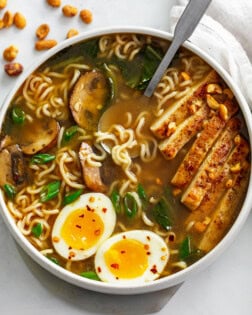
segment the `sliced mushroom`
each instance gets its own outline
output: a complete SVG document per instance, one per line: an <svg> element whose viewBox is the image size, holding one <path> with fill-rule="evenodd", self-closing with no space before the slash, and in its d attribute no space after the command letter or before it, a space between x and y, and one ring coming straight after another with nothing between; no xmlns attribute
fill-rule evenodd
<svg viewBox="0 0 252 315"><path fill-rule="evenodd" d="M79 152L79 157L82 168L83 176L84 181L86 185L90 190L98 192L104 192L106 191L106 187L103 183L100 175L100 171L99 167L91 165L88 162L88 157L93 154L93 152L92 147L87 143L82 141Z"/></svg>
<svg viewBox="0 0 252 315"><path fill-rule="evenodd" d="M70 108L74 119L79 126L87 130L94 130L98 123L102 110L105 105L108 95L109 90L107 81L104 75L100 72L96 71L91 71L93 72L88 72L83 75L81 75L74 87L72 94L70 98Z"/></svg>
<svg viewBox="0 0 252 315"><path fill-rule="evenodd" d="M16 186L22 186L26 181L27 180L26 175L25 165L22 152L20 148L17 144L8 147L4 149L0 152L0 166L1 164L0 173L0 186L2 186L7 183Z"/></svg>
<svg viewBox="0 0 252 315"><path fill-rule="evenodd" d="M23 153L28 155L32 155L38 152L46 152L56 144L60 128L59 124L55 119L49 118L50 119L45 119L37 121L34 121L34 123L31 123L30 129L23 133L22 139L22 143L20 145Z"/></svg>

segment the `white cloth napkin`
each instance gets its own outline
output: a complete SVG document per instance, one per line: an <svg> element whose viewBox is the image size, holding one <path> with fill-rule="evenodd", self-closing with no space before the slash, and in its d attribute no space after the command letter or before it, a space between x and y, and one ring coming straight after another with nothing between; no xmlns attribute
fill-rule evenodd
<svg viewBox="0 0 252 315"><path fill-rule="evenodd" d="M252 40L251 36L252 26L252 0L244 0L240 1L234 0L212 0L209 7L189 40L210 55L223 66L240 88L252 110L252 67L251 63L252 59ZM172 8L171 15L171 32L173 32L178 19L182 13L188 1L186 0L178 0L177 5Z"/></svg>

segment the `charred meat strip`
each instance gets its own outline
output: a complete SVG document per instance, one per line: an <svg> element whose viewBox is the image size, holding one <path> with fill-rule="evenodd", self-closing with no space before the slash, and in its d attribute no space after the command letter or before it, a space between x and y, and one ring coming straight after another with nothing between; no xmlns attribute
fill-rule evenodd
<svg viewBox="0 0 252 315"><path fill-rule="evenodd" d="M214 213L211 221L199 244L199 249L203 251L207 252L214 248L221 239L225 234L227 230L231 225L235 218L240 205L246 193L249 179L249 172L250 166L247 162L247 167L239 174L233 187L227 190L225 194L218 205Z"/></svg>
<svg viewBox="0 0 252 315"><path fill-rule="evenodd" d="M159 149L166 159L173 159L177 154L182 147L187 143L202 129L203 123L207 118L209 113L209 107L203 105L196 113L185 120L177 127L175 132L168 138L162 141L159 145Z"/></svg>
<svg viewBox="0 0 252 315"><path fill-rule="evenodd" d="M191 222L200 222L204 221L206 217L210 216L216 207L221 198L229 188L233 186L236 181L242 170L242 166L246 161L249 151L249 145L247 141L239 135L237 137L239 141L232 151L229 157L220 173L215 175L214 181L210 190L206 194L199 207L188 216L185 223L186 227ZM237 166L238 164L241 168L240 172Z"/></svg>
<svg viewBox="0 0 252 315"><path fill-rule="evenodd" d="M214 115L204 126L204 128L195 141L182 162L179 167L171 182L174 185L181 188L185 187L192 179L205 157L207 153L211 148L227 123L218 115ZM227 106L229 118L235 114L238 110L237 104L233 102L227 101L225 105Z"/></svg>
<svg viewBox="0 0 252 315"><path fill-rule="evenodd" d="M169 126L174 125L178 126L182 122L188 117L195 113L202 105L202 98L206 93L206 84L214 82L219 82L220 78L215 71L211 71L204 79L190 89L192 90L186 96L179 100L173 103L162 115L159 119L154 122L150 128L157 138L163 139L169 136L171 133Z"/></svg>
<svg viewBox="0 0 252 315"><path fill-rule="evenodd" d="M194 210L199 206L205 195L210 189L217 172L220 172L232 149L234 145L234 137L238 134L240 127L240 120L237 118L233 118L228 122L226 127L222 133L201 165L193 180L191 182L182 196L181 201L184 205L186 205L189 209Z"/></svg>
<svg viewBox="0 0 252 315"><path fill-rule="evenodd" d="M79 157L82 169L83 177L84 181L86 185L91 191L100 192L104 192L106 191L106 187L101 180L100 171L99 167L95 166L89 165L88 161L88 157L93 153L92 147L87 143L82 141L79 152Z"/></svg>

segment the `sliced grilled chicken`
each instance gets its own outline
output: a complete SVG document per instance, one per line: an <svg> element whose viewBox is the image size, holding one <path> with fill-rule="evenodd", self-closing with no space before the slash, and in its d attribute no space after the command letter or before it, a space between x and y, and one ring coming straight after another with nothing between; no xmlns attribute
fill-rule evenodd
<svg viewBox="0 0 252 315"><path fill-rule="evenodd" d="M84 181L86 185L91 191L100 192L104 192L106 191L106 187L103 183L100 175L100 171L99 167L91 165L88 162L88 157L93 154L93 152L92 147L87 143L82 141L79 152L79 157L82 169L83 177Z"/></svg>
<svg viewBox="0 0 252 315"><path fill-rule="evenodd" d="M173 159L177 154L182 147L188 142L202 129L203 123L207 118L209 113L209 109L207 105L203 105L196 113L185 120L177 127L175 132L168 138L162 141L159 145L159 149L166 159Z"/></svg>
<svg viewBox="0 0 252 315"><path fill-rule="evenodd" d="M228 122L227 126L222 133L201 165L198 171L193 179L182 196L181 201L184 205L186 205L189 209L194 210L199 206L205 195L210 189L215 177L218 171L220 172L232 149L234 145L234 137L238 134L240 127L240 120L237 118L233 118Z"/></svg>
<svg viewBox="0 0 252 315"><path fill-rule="evenodd" d="M239 174L233 187L227 190L227 191L219 203L214 213L211 221L199 244L199 249L207 252L214 248L217 244L223 237L234 220L236 216L239 211L239 207L244 199L247 189L249 178L249 173L250 165L247 165L246 169Z"/></svg>
<svg viewBox="0 0 252 315"><path fill-rule="evenodd" d="M159 119L154 122L150 128L157 138L163 139L170 135L169 127L170 123L174 124L177 126L201 107L203 97L206 93L206 85L209 83L215 83L221 81L218 75L215 71L211 71L204 79L191 88L190 92L186 96L179 100L173 103L162 115Z"/></svg>
<svg viewBox="0 0 252 315"><path fill-rule="evenodd" d="M200 165L204 159L207 153L210 149L222 131L226 124L226 122L218 115L214 115L204 126L204 128L195 141L182 162L179 167L171 182L174 185L181 188L185 187L191 180L197 171ZM238 105L234 102L226 101L225 105L228 111L228 118L232 117L238 110Z"/></svg>
<svg viewBox="0 0 252 315"><path fill-rule="evenodd" d="M186 226L192 222L201 222L205 220L205 218L210 216L216 207L218 203L221 198L225 193L236 181L242 170L240 172L238 168L244 164L249 153L249 143L245 139L240 136L238 136L240 140L238 144L234 148L228 158L221 171L216 174L215 178L210 190L205 195L199 207L189 215L185 222ZM235 172L232 172L233 168L236 168Z"/></svg>

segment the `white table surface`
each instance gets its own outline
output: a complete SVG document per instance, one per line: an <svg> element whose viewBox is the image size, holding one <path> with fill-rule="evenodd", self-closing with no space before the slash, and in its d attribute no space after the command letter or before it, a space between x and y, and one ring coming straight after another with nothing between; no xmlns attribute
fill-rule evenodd
<svg viewBox="0 0 252 315"><path fill-rule="evenodd" d="M32 261L15 242L0 217L0 315L19 314L59 314L63 315L68 314L109 314L113 315L126 314L138 315L143 314L191 315L233 314L248 315L252 314L252 216L251 213L245 225L237 239L219 259L206 270L200 273L184 283L170 300L168 290L147 295L131 296L113 296L87 291L71 285L58 279ZM27 17L27 27L23 30L19 30L14 27L0 31L0 53L11 44L18 46L20 50L17 60L27 67L30 63L43 54L34 50L35 30L40 23L47 23L51 26L50 38L56 38L59 42L65 39L65 35L69 29L75 27L81 32L99 27L114 25L128 25L147 26L165 30L169 29L169 11L175 0L71 0L62 0L62 4L72 4L80 8L88 8L93 12L94 20L90 25L83 24L78 17L72 18L64 18L60 9L53 9L46 4L46 0L8 0L8 9L13 12L19 11ZM17 79L7 77L3 70L4 60L0 57L0 104Z"/></svg>

